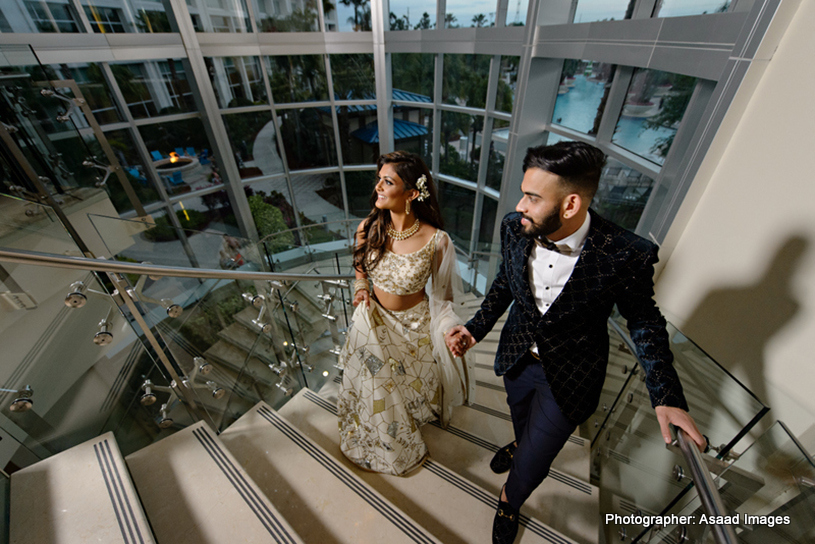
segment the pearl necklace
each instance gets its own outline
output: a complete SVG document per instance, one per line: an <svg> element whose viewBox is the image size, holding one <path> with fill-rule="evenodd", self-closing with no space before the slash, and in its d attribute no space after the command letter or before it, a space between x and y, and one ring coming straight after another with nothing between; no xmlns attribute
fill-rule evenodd
<svg viewBox="0 0 815 544"><path fill-rule="evenodd" d="M399 241L404 240L412 236L420 229L420 223L417 219L410 228L402 231L397 231L390 227L387 228L387 234L395 240Z"/></svg>

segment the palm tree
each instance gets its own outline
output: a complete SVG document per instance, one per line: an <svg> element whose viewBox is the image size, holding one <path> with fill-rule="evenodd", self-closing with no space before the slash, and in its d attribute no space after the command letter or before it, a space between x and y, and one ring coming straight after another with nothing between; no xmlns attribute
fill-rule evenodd
<svg viewBox="0 0 815 544"><path fill-rule="evenodd" d="M486 26L487 20L486 16L482 13L479 13L472 18L472 26L479 28Z"/></svg>

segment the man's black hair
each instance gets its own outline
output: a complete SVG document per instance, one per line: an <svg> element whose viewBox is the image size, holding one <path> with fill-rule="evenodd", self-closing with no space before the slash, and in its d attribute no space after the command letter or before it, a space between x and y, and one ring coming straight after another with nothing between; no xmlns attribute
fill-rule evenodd
<svg viewBox="0 0 815 544"><path fill-rule="evenodd" d="M530 168L538 168L556 175L562 179L566 190L570 192L576 192L590 201L597 191L602 170L606 163L606 155L597 148L589 144L581 142L563 141L550 146L541 146L528 149L523 162L523 172Z"/></svg>

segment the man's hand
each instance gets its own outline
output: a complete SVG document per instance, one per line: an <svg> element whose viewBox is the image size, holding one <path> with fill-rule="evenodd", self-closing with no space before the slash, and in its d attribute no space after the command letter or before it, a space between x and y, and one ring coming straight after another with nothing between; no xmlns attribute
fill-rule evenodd
<svg viewBox="0 0 815 544"><path fill-rule="evenodd" d="M445 337L445 342L448 348L454 357L460 357L464 355L468 349L476 344L476 341L467 329L462 325L457 325L446 332Z"/></svg>
<svg viewBox="0 0 815 544"><path fill-rule="evenodd" d="M684 410L680 408L665 406L657 406L655 410L662 434L666 444L670 444L671 440L671 436L669 424L673 425L684 430L703 452L707 447L707 441L697 427L692 417Z"/></svg>

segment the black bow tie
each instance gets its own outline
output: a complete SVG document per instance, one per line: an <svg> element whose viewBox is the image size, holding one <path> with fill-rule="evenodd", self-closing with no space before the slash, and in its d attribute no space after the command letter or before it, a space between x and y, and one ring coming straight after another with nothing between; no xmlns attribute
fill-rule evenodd
<svg viewBox="0 0 815 544"><path fill-rule="evenodd" d="M554 243L543 237L540 237L538 240L542 246L551 251L558 253L564 253L560 249L558 245Z"/></svg>

